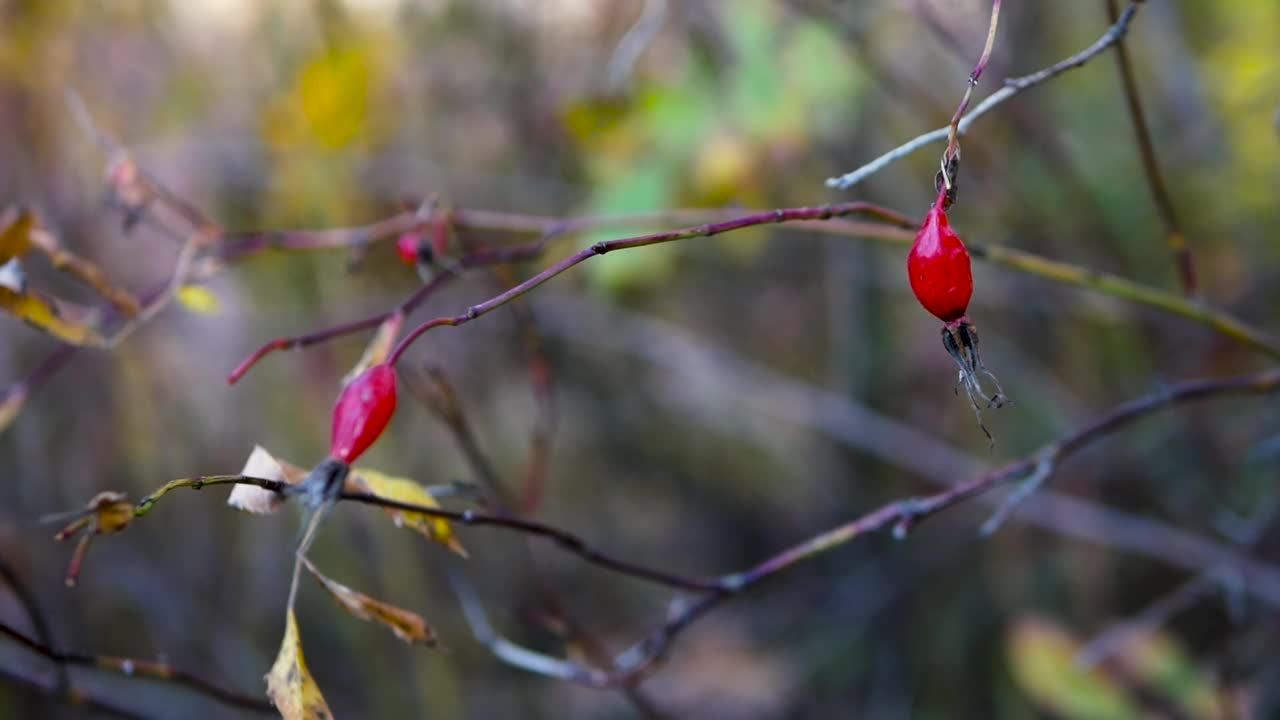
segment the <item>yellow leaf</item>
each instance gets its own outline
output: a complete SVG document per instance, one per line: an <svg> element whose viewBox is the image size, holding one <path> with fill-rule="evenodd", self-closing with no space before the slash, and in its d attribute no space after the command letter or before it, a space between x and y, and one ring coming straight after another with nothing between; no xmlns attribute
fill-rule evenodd
<svg viewBox="0 0 1280 720"><path fill-rule="evenodd" d="M311 61L299 76L296 90L302 111L316 137L325 147L334 148L344 147L362 136L367 125L371 75L370 58L361 48L353 46L329 52Z"/></svg>
<svg viewBox="0 0 1280 720"><path fill-rule="evenodd" d="M219 311L220 305L216 296L205 287L196 285L184 285L176 291L176 298L183 307L194 313L204 315L214 315Z"/></svg>
<svg viewBox="0 0 1280 720"><path fill-rule="evenodd" d="M1006 638L1008 656L1017 684L1043 709L1065 720L1085 719L1104 720L1141 717L1136 704L1120 683L1100 668L1083 669L1076 666L1075 657L1079 650L1079 644L1067 631L1048 620L1030 617L1019 620L1013 625Z"/></svg>
<svg viewBox="0 0 1280 720"><path fill-rule="evenodd" d="M376 471L365 469L354 469L348 481L366 491L383 498L434 508L439 507L438 501L420 484L408 479L389 476ZM407 527L445 546L462 557L467 557L467 553L454 536L451 526L444 520L417 513L387 508L397 526Z"/></svg>
<svg viewBox="0 0 1280 720"><path fill-rule="evenodd" d="M31 292L17 292L8 287L0 286L0 308L37 328L45 331L65 342L75 345L100 345L103 339L87 324L65 318L52 301L39 296Z"/></svg>
<svg viewBox="0 0 1280 720"><path fill-rule="evenodd" d="M0 215L0 266L12 259L22 255L30 248L30 231L33 225L32 215L26 210L11 209Z"/></svg>
<svg viewBox="0 0 1280 720"><path fill-rule="evenodd" d="M310 561L304 558L304 562L307 568L322 586L346 611L358 618L382 624L389 629L401 640L410 644L418 643L434 646L436 642L435 634L422 618L417 614L372 598L335 581L319 572Z"/></svg>
<svg viewBox="0 0 1280 720"><path fill-rule="evenodd" d="M404 318L403 312L397 310L381 323L373 338L368 345L359 361L343 379L344 386L361 373L374 365L382 362L386 359L394 344L400 332Z"/></svg>
<svg viewBox="0 0 1280 720"><path fill-rule="evenodd" d="M285 634L277 657L270 672L266 677L268 695L284 720L332 720L333 716L318 687L308 670L303 655L294 613L291 607L287 614Z"/></svg>

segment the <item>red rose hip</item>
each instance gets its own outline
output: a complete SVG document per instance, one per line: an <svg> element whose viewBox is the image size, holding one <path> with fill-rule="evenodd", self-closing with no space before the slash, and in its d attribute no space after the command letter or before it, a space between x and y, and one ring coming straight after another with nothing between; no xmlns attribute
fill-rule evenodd
<svg viewBox="0 0 1280 720"><path fill-rule="evenodd" d="M399 236L396 243L396 252L401 261L406 264L412 266L417 265L420 260L420 235L415 232L406 232Z"/></svg>
<svg viewBox="0 0 1280 720"><path fill-rule="evenodd" d="M384 363L369 368L348 383L341 393L334 409L330 453L331 457L347 464L352 463L370 447L382 433L393 415L396 407L396 378L394 369L388 364Z"/></svg>
<svg viewBox="0 0 1280 720"><path fill-rule="evenodd" d="M963 243L950 226L944 207L946 188L943 188L916 236L907 262L910 284L915 295L923 307L946 324L964 318L972 293L973 285L969 254Z"/></svg>

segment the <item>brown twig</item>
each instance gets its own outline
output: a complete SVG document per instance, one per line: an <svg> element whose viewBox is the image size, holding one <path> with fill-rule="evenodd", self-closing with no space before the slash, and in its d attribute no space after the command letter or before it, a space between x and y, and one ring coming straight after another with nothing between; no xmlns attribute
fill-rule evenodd
<svg viewBox="0 0 1280 720"><path fill-rule="evenodd" d="M52 631L43 611L32 592L16 570L6 559L0 556L0 578L11 590L23 608L35 633L35 637L39 642L48 647L53 645ZM56 672L55 690L60 693L65 692L69 685L69 679L65 666L57 665Z"/></svg>
<svg viewBox="0 0 1280 720"><path fill-rule="evenodd" d="M511 517L513 506L493 464L480 446L451 382L440 368L431 368L429 372L434 391L416 382L407 383L413 395L440 419L453 436L473 472L489 491L491 501L499 514ZM558 588L541 573L530 542L521 544L525 566L529 571L540 598L564 630L566 638L580 646L590 662L599 665L608 664L612 655L589 629L573 619L566 610ZM616 688L642 717L659 718L665 715L640 688L623 686ZM456 591L459 582L471 587L461 570L449 572ZM494 654L505 661L504 645L482 641ZM464 612L470 620L473 612L464 607Z"/></svg>
<svg viewBox="0 0 1280 720"><path fill-rule="evenodd" d="M1116 42L1116 59L1128 110L1133 125L1145 177L1154 202L1165 228L1169 247L1173 255L1181 287L1185 294L1192 296L1196 294L1197 286L1193 258L1180 222L1162 176L1126 45L1122 38ZM1114 24L1119 18L1116 0L1105 0L1109 21Z"/></svg>
<svg viewBox="0 0 1280 720"><path fill-rule="evenodd" d="M71 705L90 709L108 716L125 720L147 720L146 717L134 711L97 698L85 691L77 688L63 690L42 680L31 677L12 670L0 668L0 678L11 683L50 697L59 699Z"/></svg>
<svg viewBox="0 0 1280 720"><path fill-rule="evenodd" d="M954 180L952 162L958 160L960 150L959 143L959 124L969 106L973 91L990 59L994 46L1001 8L1002 0L993 0L988 31L983 51L969 76L965 91L949 123L948 143L941 160L941 177L947 188L951 188Z"/></svg>
<svg viewBox="0 0 1280 720"><path fill-rule="evenodd" d="M691 238L710 237L748 227L789 222L824 220L858 214L869 214L875 217L894 217L896 225L905 228L915 227L914 220L866 202L851 202L823 206L780 209L748 215L721 222L609 241L599 242L566 258L536 274L523 282L488 300L470 307L460 315L440 317L423 323L405 336L389 355L387 362L394 365L403 354L420 336L434 328L445 326L457 327L486 314L519 298L551 279L592 258L611 252L668 243Z"/></svg>
<svg viewBox="0 0 1280 720"><path fill-rule="evenodd" d="M583 668L567 661L545 668L547 674L594 686L609 687L639 682L662 659L673 640L696 620L728 600L798 564L874 532L891 529L895 537L902 538L924 520L1008 482L1027 477L1049 457L1059 462L1096 440L1138 420L1166 408L1213 397L1262 395L1280 391L1280 368L1246 375L1187 381L1118 406L1061 439L1045 445L1026 458L1017 460L934 494L895 501L784 550L743 571L707 578L683 576L626 561L598 551L577 535L549 525L510 517L421 506L361 492L343 492L339 499L418 513L464 524L494 526L544 538L591 563L621 574L695 593L694 599L678 604L666 622L616 658L609 672ZM165 493L180 487L200 488L219 484L251 484L283 494L288 483L239 475L200 477L173 481L138 503L136 515L144 515ZM1263 575L1255 565L1246 578L1272 597L1280 596L1280 574ZM566 675L569 665L576 669Z"/></svg>
<svg viewBox="0 0 1280 720"><path fill-rule="evenodd" d="M0 622L0 633L31 651L46 658L59 667L88 667L110 671L129 677L141 677L179 685L231 707L250 711L268 713L275 709L268 701L235 692L219 686L191 673L176 669L164 662L131 659L111 656L59 651L44 642L28 636L6 624ZM67 692L77 694L68 687Z"/></svg>

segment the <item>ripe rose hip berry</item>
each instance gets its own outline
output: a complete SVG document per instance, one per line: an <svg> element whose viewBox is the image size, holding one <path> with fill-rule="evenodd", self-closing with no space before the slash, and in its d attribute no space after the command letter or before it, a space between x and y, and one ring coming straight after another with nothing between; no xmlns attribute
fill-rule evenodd
<svg viewBox="0 0 1280 720"><path fill-rule="evenodd" d="M380 436L389 422L396 408L396 378L394 368L384 363L369 368L348 383L340 395L334 409L330 453L331 457L349 465L367 450Z"/></svg>
<svg viewBox="0 0 1280 720"><path fill-rule="evenodd" d="M413 232L407 232L400 235L397 240L396 247L396 252L401 261L408 265L413 266L418 264L420 260L421 237L419 233Z"/></svg>
<svg viewBox="0 0 1280 720"><path fill-rule="evenodd" d="M966 313L973 290L970 255L958 235L951 228L945 210L954 196L954 186L939 181L938 195L915 239L907 260L909 279L914 294L924 308L943 322L942 335L944 346L958 366L958 386L963 386L969 398L980 429L992 440L991 434L982 422L981 408L1000 408L1008 401L995 377L985 366L980 356L977 330ZM988 394L983 387L983 378L995 385L994 391ZM953 164L950 171L953 178L957 167Z"/></svg>
<svg viewBox="0 0 1280 720"><path fill-rule="evenodd" d="M946 189L943 187L916 236L907 262L910 284L915 295L923 307L945 323L951 323L964 317L973 291L973 284L969 253L956 233L950 227L945 209Z"/></svg>

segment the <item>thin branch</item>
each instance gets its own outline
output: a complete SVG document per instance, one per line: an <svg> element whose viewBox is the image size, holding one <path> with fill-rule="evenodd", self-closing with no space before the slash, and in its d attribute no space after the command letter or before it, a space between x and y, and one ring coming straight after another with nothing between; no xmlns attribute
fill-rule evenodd
<svg viewBox="0 0 1280 720"><path fill-rule="evenodd" d="M145 716L107 701L99 699L79 688L61 690L56 686L12 670L0 668L0 678L11 683L63 701L72 706L88 708L107 716L124 720L146 720Z"/></svg>
<svg viewBox="0 0 1280 720"><path fill-rule="evenodd" d="M1239 568L1223 564L1205 569L1155 601L1133 617L1111 625L1077 652L1074 661L1076 667L1088 669L1096 666L1139 638L1153 632L1176 615L1192 607L1202 599L1219 589L1228 597L1229 604L1231 586L1238 586L1241 580ZM1237 540L1244 549L1253 549L1265 535L1276 515L1277 505L1271 501L1268 506L1247 520Z"/></svg>
<svg viewBox="0 0 1280 720"><path fill-rule="evenodd" d="M847 395L791 378L667 321L616 308L605 310L590 302L547 292L539 298L539 307L546 308L547 331L607 353L621 353L662 370L683 387L698 386L698 400L679 392L658 393L655 399L668 403L680 414L694 418L746 416L790 425L813 433L943 488L954 485L956 478L979 473L986 463L916 428L852 401ZM1268 606L1280 609L1280 569L1242 556L1238 549L1163 522L1042 488L1019 511L1017 522L1039 527L1063 537L1138 556L1187 572L1202 573L1208 568L1230 565L1252 580L1244 587ZM689 402L702 402L715 398L725 405L712 408L690 407ZM994 508L1004 501L990 493L978 499Z"/></svg>
<svg viewBox="0 0 1280 720"><path fill-rule="evenodd" d="M1057 260L1047 258L1004 245L965 243L973 258L1062 284L1079 287L1174 315L1207 327L1224 336L1275 358L1280 358L1280 342L1265 332L1220 309L1182 295L1139 283L1116 275ZM856 228L846 226L845 221L836 220L827 222L803 222L799 227L829 234L861 238L898 245L909 245L912 234L886 232L868 235Z"/></svg>
<svg viewBox="0 0 1280 720"><path fill-rule="evenodd" d="M126 316L136 315L141 309L139 302L132 294L111 284L104 271L93 263L65 249L59 240L50 232L41 228L33 228L29 234L33 247L45 254L54 269L64 272L95 291L112 305L117 311Z"/></svg>
<svg viewBox="0 0 1280 720"><path fill-rule="evenodd" d="M969 76L965 92L951 119L949 126L948 143L941 164L944 182L950 187L953 180L948 174L949 161L959 154L959 124L970 103L973 91L990 59L994 45L1002 3L1001 0L992 0L992 6L989 27L983 51Z"/></svg>
<svg viewBox="0 0 1280 720"><path fill-rule="evenodd" d="M440 419L454 437L474 474L481 479L498 513L510 517L514 508L493 464L481 448L451 383L441 369L433 368L428 371L435 390L416 382L407 383L412 394ZM554 615L569 640L578 644L590 662L601 665L609 662L612 654L588 629L569 616L556 585L548 580L540 570L530 537L521 546L524 567L528 569L541 600ZM465 614L478 640L505 662L527 659L529 655L522 653L511 654L507 651L513 646L489 629L475 592L461 570L450 569L449 573ZM618 691L642 717L657 718L665 716L639 687L618 687ZM547 655L535 654L545 660Z"/></svg>
<svg viewBox="0 0 1280 720"><path fill-rule="evenodd" d="M1165 227L1169 248L1173 255L1181 287L1185 294L1192 296L1196 294L1196 277L1192 255L1180 222L1162 177L1125 41L1121 40L1116 42L1116 59L1128 110L1133 125L1145 177L1154 202ZM1118 19L1118 10L1115 0L1105 0L1109 21L1114 24Z"/></svg>
<svg viewBox="0 0 1280 720"><path fill-rule="evenodd" d="M536 274L525 281L486 301L470 307L459 315L441 317L425 322L406 335L390 354L387 363L395 364L411 344L429 330L443 326L457 327L486 314L522 296L560 274L592 258L610 252L649 246L698 237L708 237L744 228L768 224L813 220L823 220L857 214L869 214L876 217L885 217L886 211L875 205L863 202L852 202L824 206L781 209L749 215L721 222L597 243L570 256ZM890 210L889 214L900 227L915 227L915 222Z"/></svg>
<svg viewBox="0 0 1280 720"><path fill-rule="evenodd" d="M34 594L18 573L6 559L0 556L0 578L11 590L23 608L35 633L36 640L47 647L51 647L54 641L49 623ZM56 674L55 690L60 693L65 692L70 685L66 667L58 664Z"/></svg>
<svg viewBox="0 0 1280 720"><path fill-rule="evenodd" d="M1126 402L1074 432L1037 450L1030 458L1015 461L933 495L898 500L784 550L746 570L713 578L687 578L613 558L597 551L579 537L561 529L534 522L467 511L460 512L399 502L366 493L343 492L341 499L425 514L469 525L492 525L550 539L563 549L612 571L701 594L676 609L666 622L616 659L613 669L603 677L593 672L577 673L571 678L599 688L637 682L663 657L671 642L689 625L731 597L741 593L788 568L868 534L890 528L900 538L924 520L1006 482L1025 477L1047 458L1064 459L1090 443L1135 421L1166 408L1212 397L1269 394L1280 390L1280 368L1253 374L1183 382L1156 394ZM215 484L248 483L281 493L286 483L243 476L212 476L174 481L139 503L137 514L142 515L158 497L178 487L197 488Z"/></svg>
<svg viewBox="0 0 1280 720"><path fill-rule="evenodd" d="M585 561L621 574L678 589L698 591L717 588L717 580L682 576L621 559L597 550L582 538L568 531L542 523L508 516L482 513L471 510L458 511L424 506L383 497L368 492L344 491L338 496L340 500L417 513L470 526L493 526L544 538L551 541L563 550L579 556ZM242 475L208 475L171 481L138 502L133 513L136 518L147 515L161 498L174 490L184 488L198 490L212 486L242 484L252 485L284 495L288 494L292 487L288 482Z"/></svg>
<svg viewBox="0 0 1280 720"><path fill-rule="evenodd" d="M956 125L957 135L963 135L978 118L1025 90L1040 84L1068 70L1080 67L1097 55L1118 42L1124 35L1142 0L1133 0L1119 18L1098 41L1084 50L1054 65L1029 75L1006 80L1004 87L989 96L980 103ZM842 189L850 188L901 159L929 145L948 140L952 127L948 125L921 135L889 151L863 166L839 177L831 178L826 181L827 187Z"/></svg>
<svg viewBox="0 0 1280 720"><path fill-rule="evenodd" d="M1036 468L1036 461L1024 458L933 495L896 501L785 550L742 572L721 576L718 588L695 599L670 616L667 621L619 657L609 682L631 683L641 679L664 654L675 637L697 619L732 597L776 575L782 570L872 532L892 528L895 537L903 537L921 521L1005 482L1025 476ZM1254 374L1186 382L1170 387L1166 391L1124 403L1069 435L1038 450L1032 457L1066 457L1097 439L1156 411L1184 403L1216 396L1269 394L1280 391L1280 368Z"/></svg>
<svg viewBox="0 0 1280 720"><path fill-rule="evenodd" d="M167 663L110 656L58 651L46 643L28 636L6 624L0 622L0 633L31 651L46 658L62 669L69 666L95 668L110 671L129 677L139 677L166 682L184 687L231 707L263 713L273 712L274 708L269 702L220 687L196 675L174 668Z"/></svg>
<svg viewBox="0 0 1280 720"><path fill-rule="evenodd" d="M1152 603L1137 615L1109 627L1077 652L1074 661L1075 666L1082 669L1092 669L1138 638L1151 633L1174 616L1189 608L1214 591L1223 581L1228 573L1223 569L1206 571L1182 582L1175 590Z"/></svg>

